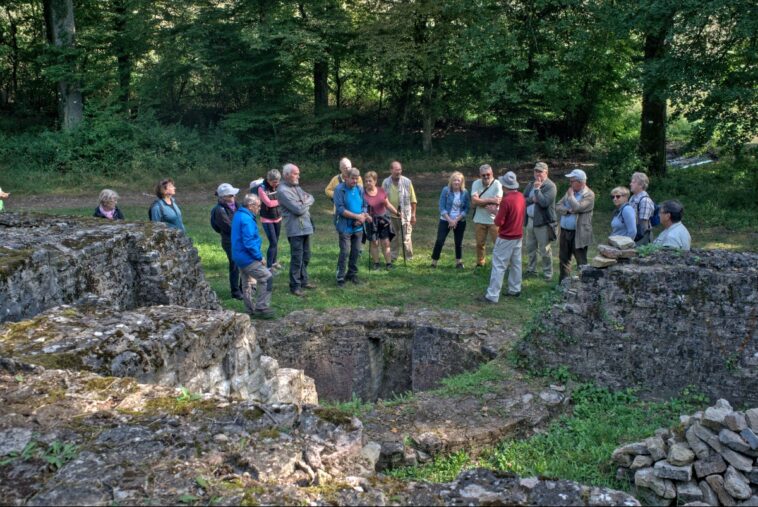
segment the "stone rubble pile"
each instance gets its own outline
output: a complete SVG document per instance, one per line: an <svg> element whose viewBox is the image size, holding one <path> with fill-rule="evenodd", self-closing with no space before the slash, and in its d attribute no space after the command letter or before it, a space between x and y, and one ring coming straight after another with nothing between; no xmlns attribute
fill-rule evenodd
<svg viewBox="0 0 758 507"><path fill-rule="evenodd" d="M633 240L625 236L610 236L608 239L608 245L600 244L598 247L599 254L592 259L590 264L594 267L599 268L604 268L618 263L618 259L628 259L636 256L635 244Z"/></svg>
<svg viewBox="0 0 758 507"><path fill-rule="evenodd" d="M743 411L734 411L728 401L720 398L715 405L691 416L681 416L681 426L674 430L658 429L651 438L617 448L612 455L613 462L620 466L617 471L617 478L633 481L638 498L648 505L723 505L730 506L743 505L758 506L758 416L758 407Z"/></svg>

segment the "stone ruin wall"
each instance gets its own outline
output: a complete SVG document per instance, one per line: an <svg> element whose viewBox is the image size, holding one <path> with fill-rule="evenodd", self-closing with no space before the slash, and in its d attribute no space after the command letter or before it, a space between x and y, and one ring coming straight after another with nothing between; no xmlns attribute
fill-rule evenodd
<svg viewBox="0 0 758 507"><path fill-rule="evenodd" d="M679 395L684 388L694 388L713 399L726 398L737 404L758 405L758 254L695 250L691 252L660 252L602 269L583 267L580 276L564 282L562 294L546 315L536 320L531 332L519 345L518 352L526 364L535 369L566 367L580 377L613 389L638 388L642 396L653 399L664 399Z"/></svg>
<svg viewBox="0 0 758 507"><path fill-rule="evenodd" d="M22 320L58 305L75 303L91 295L106 299L116 308L124 310L160 304L173 304L187 307L216 310L220 308L215 294L205 280L197 251L187 236L162 224L131 222L114 222L93 218L57 217L33 214L3 213L0 217L0 322Z"/></svg>

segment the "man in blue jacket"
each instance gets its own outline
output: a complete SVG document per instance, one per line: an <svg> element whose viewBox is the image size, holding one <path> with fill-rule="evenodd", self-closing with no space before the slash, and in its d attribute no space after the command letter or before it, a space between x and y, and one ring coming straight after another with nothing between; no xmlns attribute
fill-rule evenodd
<svg viewBox="0 0 758 507"><path fill-rule="evenodd" d="M334 192L334 202L336 210L335 223L339 238L340 251L337 268L337 287L343 287L347 279L355 284L360 284L357 275L358 269L357 264L365 222L371 220L363 194L363 188L359 185L360 173L357 168L350 168L347 173L347 178L337 186ZM346 274L345 268L346 260L348 265Z"/></svg>
<svg viewBox="0 0 758 507"><path fill-rule="evenodd" d="M260 209L260 200L255 194L247 194L242 206L233 216L231 231L233 261L238 265L244 278L243 289L243 298L247 311L255 318L270 319L274 317L274 312L270 307L272 292L272 274L266 266L261 249L262 241L258 231L256 216ZM252 301L252 295L253 287L257 287L255 305Z"/></svg>

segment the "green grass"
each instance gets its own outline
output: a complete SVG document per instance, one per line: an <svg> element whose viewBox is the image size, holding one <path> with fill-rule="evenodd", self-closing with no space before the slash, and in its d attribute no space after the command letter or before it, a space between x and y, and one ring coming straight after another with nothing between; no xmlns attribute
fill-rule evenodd
<svg viewBox="0 0 758 507"><path fill-rule="evenodd" d="M665 402L643 402L630 391L614 392L585 383L572 393L573 413L559 418L551 423L545 432L524 440L507 440L492 448L486 450L475 460L464 452L437 458L433 463L391 471L390 475L400 479L445 482L453 479L461 470L478 466L530 476L539 475L577 481L584 484L629 490L631 485L615 480L615 469L610 458L615 447L652 436L658 427L676 427L680 414L689 414L704 407L707 401L700 396L683 393L682 398Z"/></svg>
<svg viewBox="0 0 758 507"><path fill-rule="evenodd" d="M467 372L443 379L441 382L442 386L434 391L437 394L444 396L481 396L497 389L498 384L508 378L508 372L495 360L481 365L478 369L471 372Z"/></svg>

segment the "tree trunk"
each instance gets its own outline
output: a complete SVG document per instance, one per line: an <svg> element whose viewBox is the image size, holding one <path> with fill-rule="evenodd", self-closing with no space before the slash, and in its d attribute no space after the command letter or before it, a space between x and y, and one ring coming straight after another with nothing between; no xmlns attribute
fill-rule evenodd
<svg viewBox="0 0 758 507"><path fill-rule="evenodd" d="M114 26L115 32L114 47L117 59L117 71L119 88L118 91L118 98L122 113L129 114L130 87L132 68L132 59L128 49L126 30L127 26L127 8L125 0L117 0L114 4L114 11L115 17Z"/></svg>
<svg viewBox="0 0 758 507"><path fill-rule="evenodd" d="M18 68L20 59L17 35L17 23L13 18L9 7L6 7L6 13L8 17L10 33L11 59L12 64L11 85L9 97L5 97L7 102L13 101L14 103L17 99L18 87Z"/></svg>
<svg viewBox="0 0 758 507"><path fill-rule="evenodd" d="M435 121L433 100L434 96L434 81L425 83L423 92L422 115L422 121L423 125L422 130L422 142L423 152L426 154L431 154L432 148L432 134Z"/></svg>
<svg viewBox="0 0 758 507"><path fill-rule="evenodd" d="M666 93L667 83L664 73L660 70L658 64L665 54L665 44L666 30L662 29L656 33L647 33L645 37L644 50L645 74L643 78L642 110L641 117L640 144L639 150L641 156L646 163L648 172L653 175L664 175L666 171L666 116L667 112Z"/></svg>
<svg viewBox="0 0 758 507"><path fill-rule="evenodd" d="M335 105L337 109L340 109L342 104L342 96L343 80L340 74L340 62L338 58L334 58L334 71L335 93Z"/></svg>
<svg viewBox="0 0 758 507"><path fill-rule="evenodd" d="M74 9L72 0L44 0L44 11L48 41L57 48L66 49L74 47L75 37L75 28ZM58 101L59 117L64 130L75 128L81 121L83 116L83 109L82 96L79 84L75 78L68 77L61 79L58 83ZM75 62L69 65L71 74L75 72Z"/></svg>
<svg viewBox="0 0 758 507"><path fill-rule="evenodd" d="M314 111L317 115L326 111L328 107L328 62L324 61L315 61L313 70L314 90Z"/></svg>

